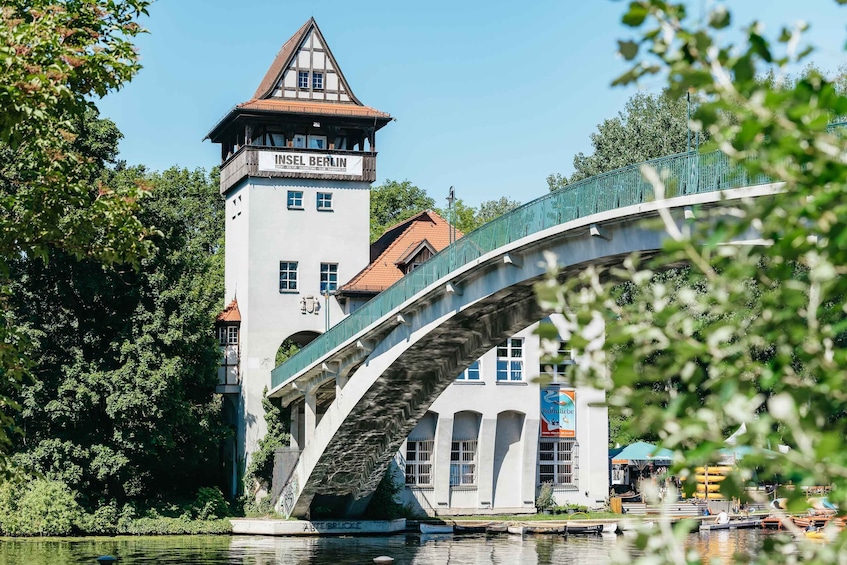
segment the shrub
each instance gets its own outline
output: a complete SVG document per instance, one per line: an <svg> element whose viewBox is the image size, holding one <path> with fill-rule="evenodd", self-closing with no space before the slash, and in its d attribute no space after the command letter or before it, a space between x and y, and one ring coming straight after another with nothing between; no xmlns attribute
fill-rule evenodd
<svg viewBox="0 0 847 565"><path fill-rule="evenodd" d="M185 517L174 518L157 516L138 518L127 523L125 529L119 533L134 535L187 535L210 534L229 534L233 530L229 519L207 520L192 520Z"/></svg>
<svg viewBox="0 0 847 565"><path fill-rule="evenodd" d="M230 515L228 503L219 488L215 487L201 487L198 491L193 506L195 517L200 520L205 520L222 518Z"/></svg>
<svg viewBox="0 0 847 565"><path fill-rule="evenodd" d="M552 483L546 482L542 484L535 502L535 506L539 512L550 510L556 506L556 502L553 493Z"/></svg>
<svg viewBox="0 0 847 565"><path fill-rule="evenodd" d="M17 524L13 531L5 532L12 535L67 535L71 533L75 525L83 519L83 513L75 498L75 493L65 484L59 481L43 479L37 479L29 483L18 503L17 510Z"/></svg>
<svg viewBox="0 0 847 565"><path fill-rule="evenodd" d="M92 513L84 513L79 520L78 525L79 530L87 534L106 535L113 535L117 533L119 529L119 512L114 502L99 507Z"/></svg>

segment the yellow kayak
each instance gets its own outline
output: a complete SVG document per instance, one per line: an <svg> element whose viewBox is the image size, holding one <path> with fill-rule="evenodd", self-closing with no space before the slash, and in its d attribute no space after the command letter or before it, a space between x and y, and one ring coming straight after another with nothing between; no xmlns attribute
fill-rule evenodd
<svg viewBox="0 0 847 565"><path fill-rule="evenodd" d="M732 471L733 467L731 466L719 466L714 466L702 467L697 467L694 471L698 474L726 474Z"/></svg>
<svg viewBox="0 0 847 565"><path fill-rule="evenodd" d="M696 484L696 490L698 493L707 492L718 492L720 489L720 484Z"/></svg>
<svg viewBox="0 0 847 565"><path fill-rule="evenodd" d="M702 499L716 500L725 499L725 498L722 494L713 492L705 493L699 492L695 492L694 495L695 498Z"/></svg>
<svg viewBox="0 0 847 565"><path fill-rule="evenodd" d="M697 482L702 483L708 482L711 483L717 483L726 479L727 477L724 475L712 475L696 474L695 478Z"/></svg>

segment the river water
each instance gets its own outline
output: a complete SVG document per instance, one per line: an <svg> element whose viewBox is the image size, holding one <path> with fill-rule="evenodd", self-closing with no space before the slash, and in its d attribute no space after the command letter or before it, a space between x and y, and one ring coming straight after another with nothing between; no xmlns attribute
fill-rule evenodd
<svg viewBox="0 0 847 565"><path fill-rule="evenodd" d="M373 558L384 555L395 557L395 564L560 564L583 563L598 565L611 562L613 552L632 556L631 537L606 534L601 536L511 535L477 535L469 536L401 534L384 537L293 537L207 536L11 539L0 539L0 565L49 565L94 564L97 556L112 555L118 558L116 565L157 564L248 565L328 564L337 565L373 563ZM727 530L691 534L687 543L698 548L706 560L717 557L724 563L733 563L735 552L752 552L766 533L752 530Z"/></svg>

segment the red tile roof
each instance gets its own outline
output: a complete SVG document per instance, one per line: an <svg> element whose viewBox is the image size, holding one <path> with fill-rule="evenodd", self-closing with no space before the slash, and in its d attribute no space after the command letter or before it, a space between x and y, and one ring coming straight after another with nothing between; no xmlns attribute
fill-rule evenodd
<svg viewBox="0 0 847 565"><path fill-rule="evenodd" d="M258 100L254 99L238 105L237 108L251 110L324 115L391 119L391 115L367 106L336 102L302 101L281 99L266 99Z"/></svg>
<svg viewBox="0 0 847 565"><path fill-rule="evenodd" d="M450 229L449 223L437 213L427 210L389 228L385 234L398 229L399 233L380 255L347 283L340 287L338 291L377 293L387 288L404 276L404 272L399 268L413 257L404 257L412 250L427 242L437 253L449 245ZM462 233L456 230L456 238L463 237Z"/></svg>
<svg viewBox="0 0 847 565"><path fill-rule="evenodd" d="M240 322L241 320L240 312L238 306L237 300L233 299L229 305L220 313L216 316L216 322Z"/></svg>

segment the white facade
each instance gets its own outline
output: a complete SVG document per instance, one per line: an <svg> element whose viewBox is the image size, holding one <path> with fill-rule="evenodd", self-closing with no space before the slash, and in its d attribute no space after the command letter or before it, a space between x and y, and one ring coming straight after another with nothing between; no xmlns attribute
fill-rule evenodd
<svg viewBox="0 0 847 565"><path fill-rule="evenodd" d="M241 316L240 336L241 358L241 393L238 407L238 456L245 464L266 431L261 402L265 389L271 388L271 371L275 366L275 356L283 341L301 333L306 342L324 331L327 323L336 324L342 315L336 301L321 296L321 265L336 265L336 283L346 281L367 265L369 258L369 182L250 178L226 194L226 302L237 299ZM290 276L281 282L281 263L296 264L295 288L283 288L291 285ZM331 195L330 209L318 210L318 194ZM290 197L301 195L299 205L289 206ZM324 195L321 200L325 207L326 199Z"/></svg>
<svg viewBox="0 0 847 565"><path fill-rule="evenodd" d="M569 387L553 368L553 383L543 386L535 381L541 371L550 372L551 368L542 364L538 336L534 335L536 323L507 340L506 348L495 348L484 355L475 366L462 374L432 405L430 410L410 434L397 459L405 471L406 481L403 502L418 511L432 515L534 512L537 493L542 482L552 482L558 505L576 504L595 508L603 505L608 494L608 428L606 407L596 406L604 401L604 392L593 389ZM558 433L567 436L572 428L574 437L541 437L541 397L550 387L571 391L575 397L575 420L563 426L570 429Z"/></svg>

